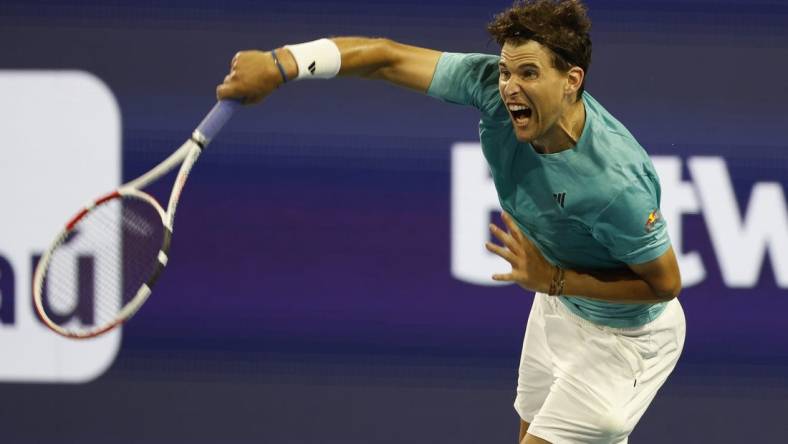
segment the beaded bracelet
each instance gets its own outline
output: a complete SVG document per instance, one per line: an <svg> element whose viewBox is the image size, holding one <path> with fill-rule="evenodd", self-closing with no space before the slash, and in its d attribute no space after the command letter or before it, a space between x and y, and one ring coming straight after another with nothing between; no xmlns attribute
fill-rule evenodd
<svg viewBox="0 0 788 444"><path fill-rule="evenodd" d="M560 267L556 266L553 274L548 292L548 295L555 296L562 295L564 290L565 281L564 276L564 270Z"/></svg>

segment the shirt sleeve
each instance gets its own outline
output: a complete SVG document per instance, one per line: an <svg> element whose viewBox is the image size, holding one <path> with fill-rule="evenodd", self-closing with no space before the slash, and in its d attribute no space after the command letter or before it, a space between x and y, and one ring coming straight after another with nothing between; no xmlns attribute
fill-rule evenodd
<svg viewBox="0 0 788 444"><path fill-rule="evenodd" d="M480 110L484 117L491 118L496 120L509 118L500 96L498 89L499 70L498 65L499 56L484 54L443 53L439 60L431 83L426 94L446 102L472 106Z"/></svg>
<svg viewBox="0 0 788 444"><path fill-rule="evenodd" d="M613 257L627 264L641 264L658 258L668 250L670 243L666 224L659 210L659 197L660 191L658 182L648 176L642 178L621 191L599 216L592 229L593 236L601 243L606 246Z"/></svg>

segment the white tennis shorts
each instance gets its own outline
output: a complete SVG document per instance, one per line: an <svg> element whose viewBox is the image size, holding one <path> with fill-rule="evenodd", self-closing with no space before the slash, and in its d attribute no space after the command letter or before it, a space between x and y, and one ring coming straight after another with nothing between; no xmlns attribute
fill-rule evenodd
<svg viewBox="0 0 788 444"><path fill-rule="evenodd" d="M527 324L520 365L515 409L523 420L531 424L527 432L553 444L576 443L627 443L627 438L678 361L685 340L685 317L678 299L671 300L659 317L644 326L633 328L614 328L601 326L583 319L571 312L558 298L536 293Z"/></svg>

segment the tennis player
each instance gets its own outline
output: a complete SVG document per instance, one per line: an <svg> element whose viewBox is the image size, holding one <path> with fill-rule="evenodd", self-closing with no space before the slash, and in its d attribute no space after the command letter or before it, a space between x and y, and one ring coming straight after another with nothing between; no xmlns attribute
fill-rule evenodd
<svg viewBox="0 0 788 444"><path fill-rule="evenodd" d="M660 183L649 157L629 131L583 88L591 59L590 23L585 6L578 0L525 0L497 15L487 29L502 47L500 55L445 53L375 38L336 38L286 46L269 51L242 51L233 58L231 71L217 90L218 98L241 98L250 103L258 102L282 84L302 79L356 76L383 80L427 94L447 102L473 106L481 112L480 139L504 211L505 230L491 224L491 232L501 243L487 243L486 248L511 263L511 272L493 275L494 280L512 282L536 294L526 327L514 407L521 418L519 443L624 443L677 362L685 339L685 319L677 297L682 286L679 271L660 209Z"/></svg>

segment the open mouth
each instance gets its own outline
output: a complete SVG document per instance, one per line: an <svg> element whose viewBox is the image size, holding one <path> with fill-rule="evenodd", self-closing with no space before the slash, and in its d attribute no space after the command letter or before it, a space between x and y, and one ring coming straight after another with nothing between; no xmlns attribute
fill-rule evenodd
<svg viewBox="0 0 788 444"><path fill-rule="evenodd" d="M510 104L508 107L513 119L516 124L526 124L532 115L532 109L524 105L518 105Z"/></svg>

